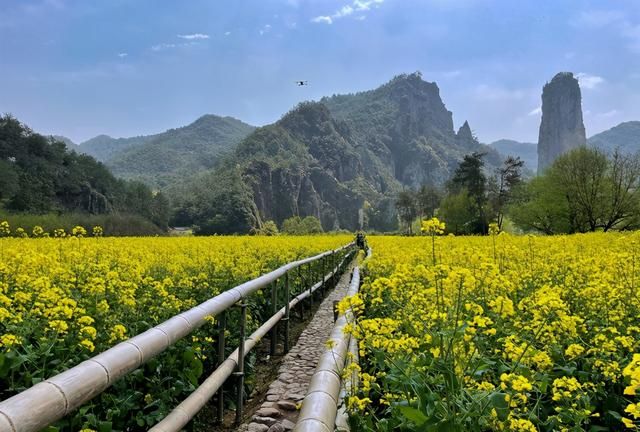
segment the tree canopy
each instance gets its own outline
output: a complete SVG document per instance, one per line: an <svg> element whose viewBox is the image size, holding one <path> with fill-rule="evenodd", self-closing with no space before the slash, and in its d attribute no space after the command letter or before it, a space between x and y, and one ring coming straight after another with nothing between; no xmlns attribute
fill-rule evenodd
<svg viewBox="0 0 640 432"><path fill-rule="evenodd" d="M39 214L54 212L83 212L91 214L102 214L118 212L136 214L155 221L158 226L166 227L168 207L162 195L154 193L143 184L116 179L102 163L96 161L93 157L69 151L64 142L35 133L11 115L5 115L0 118L0 206L9 211Z"/></svg>

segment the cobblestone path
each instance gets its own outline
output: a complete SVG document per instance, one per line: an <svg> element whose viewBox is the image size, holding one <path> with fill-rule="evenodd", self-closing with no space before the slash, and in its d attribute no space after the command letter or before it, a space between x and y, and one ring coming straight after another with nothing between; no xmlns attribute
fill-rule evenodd
<svg viewBox="0 0 640 432"><path fill-rule="evenodd" d="M342 276L335 289L328 294L319 307L311 321L301 334L296 344L285 357L278 371L278 377L270 386L266 395L266 399L253 416L250 422L239 427L238 431L245 432L282 432L292 430L297 419L299 411L297 406L304 398L311 378L316 368L318 359L325 349L325 344L334 326L333 315L333 301L342 299L348 290L350 279L351 266Z"/></svg>

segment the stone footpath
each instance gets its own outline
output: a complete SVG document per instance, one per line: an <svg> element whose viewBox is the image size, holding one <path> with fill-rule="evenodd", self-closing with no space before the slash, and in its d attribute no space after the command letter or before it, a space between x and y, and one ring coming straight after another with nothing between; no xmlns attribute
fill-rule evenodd
<svg viewBox="0 0 640 432"><path fill-rule="evenodd" d="M351 267L344 273L334 290L330 292L320 305L310 323L301 334L296 344L284 358L278 372L278 379L271 384L267 392L266 399L254 415L250 422L239 427L238 431L245 432L282 432L292 430L299 415L298 405L304 399L310 381L317 365L318 359L325 349L325 344L334 326L333 315L333 302L344 297L349 287Z"/></svg>

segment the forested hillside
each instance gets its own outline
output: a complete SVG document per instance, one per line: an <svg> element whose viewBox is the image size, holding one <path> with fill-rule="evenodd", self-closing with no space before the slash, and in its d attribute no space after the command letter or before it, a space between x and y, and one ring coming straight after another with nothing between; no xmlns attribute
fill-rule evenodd
<svg viewBox="0 0 640 432"><path fill-rule="evenodd" d="M125 138L113 138L107 135L99 135L80 144L79 151L92 156L101 162L105 163L120 153L130 148L141 145L149 141L158 136L158 135L141 136Z"/></svg>
<svg viewBox="0 0 640 432"><path fill-rule="evenodd" d="M212 168L220 155L229 151L255 128L231 117L221 117L213 115L205 115L189 125L154 135L129 138L114 139L103 135L81 144L80 150L93 155L107 165L115 175L123 178L139 180L155 188L162 188L196 172Z"/></svg>
<svg viewBox="0 0 640 432"><path fill-rule="evenodd" d="M152 221L161 227L166 227L168 212L168 204L162 195L154 195L149 188L141 183L116 179L103 164L97 161L93 157L68 150L65 143L52 137L48 138L34 132L10 115L0 116L0 208L6 211L36 214L77 212L91 214L127 213L142 216Z"/></svg>

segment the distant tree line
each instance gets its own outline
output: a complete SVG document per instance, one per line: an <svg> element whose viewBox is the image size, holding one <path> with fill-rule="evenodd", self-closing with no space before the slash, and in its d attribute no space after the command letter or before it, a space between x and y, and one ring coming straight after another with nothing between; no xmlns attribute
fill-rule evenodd
<svg viewBox="0 0 640 432"><path fill-rule="evenodd" d="M522 180L522 168L524 164L519 158L508 157L492 176L484 175L484 153L475 152L465 156L443 189L432 185L424 185L417 191L405 190L398 195L396 206L401 223L408 233L412 234L412 227L416 217L431 218L436 215L445 221L449 232L457 234L486 234L490 222L495 221L502 227L506 207L512 200L513 192Z"/></svg>
<svg viewBox="0 0 640 432"><path fill-rule="evenodd" d="M543 174L522 185L510 210L510 216L517 225L524 229L533 229L549 234L635 229L640 228L640 155L623 154L617 151L608 154L596 148L581 147L559 157Z"/></svg>
<svg viewBox="0 0 640 432"><path fill-rule="evenodd" d="M581 147L559 157L543 174L527 181L522 178L523 161L516 157L507 157L500 168L489 174L485 173L482 153L474 153L465 156L444 188L427 185L416 191L406 190L399 193L395 202L403 231L411 234L417 218L429 218L435 215L446 222L447 231L456 234L486 234L490 223L495 222L499 229L503 229L506 220L510 220L520 230L554 234L633 229L640 228L640 156L623 154L617 151L609 154L595 148Z"/></svg>
<svg viewBox="0 0 640 432"><path fill-rule="evenodd" d="M0 116L0 209L12 213L37 214L56 214L69 213L94 215L107 214L127 214L140 216L151 221L160 228L166 229L170 208L167 199L160 193L154 193L141 182L126 181L115 178L105 166L91 157L68 150L63 142L35 133L26 126L10 115Z"/></svg>

